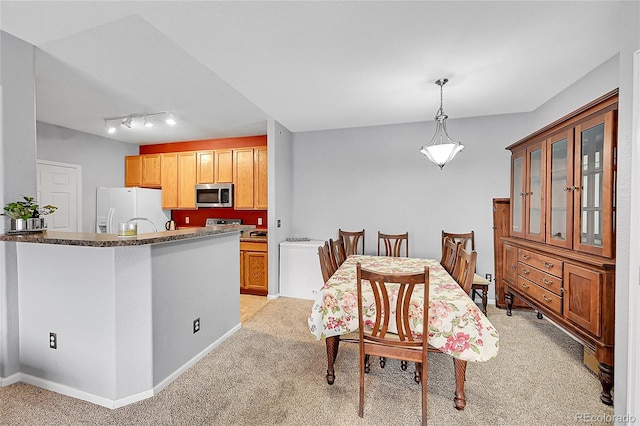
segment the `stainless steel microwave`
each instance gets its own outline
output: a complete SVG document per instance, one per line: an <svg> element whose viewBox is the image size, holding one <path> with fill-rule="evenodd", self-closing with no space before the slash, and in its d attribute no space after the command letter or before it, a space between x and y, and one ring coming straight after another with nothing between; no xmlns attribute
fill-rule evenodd
<svg viewBox="0 0 640 426"><path fill-rule="evenodd" d="M195 198L197 207L233 207L233 184L229 183L223 183L219 184L197 184L195 188Z"/></svg>

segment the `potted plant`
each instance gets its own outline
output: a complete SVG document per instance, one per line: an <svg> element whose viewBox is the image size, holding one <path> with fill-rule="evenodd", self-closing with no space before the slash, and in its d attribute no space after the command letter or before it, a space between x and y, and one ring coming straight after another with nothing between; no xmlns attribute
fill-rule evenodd
<svg viewBox="0 0 640 426"><path fill-rule="evenodd" d="M52 205L39 206L32 197L23 196L24 200L12 202L5 205L3 214L11 218L11 231L42 230L46 228L43 216L54 213L57 207Z"/></svg>

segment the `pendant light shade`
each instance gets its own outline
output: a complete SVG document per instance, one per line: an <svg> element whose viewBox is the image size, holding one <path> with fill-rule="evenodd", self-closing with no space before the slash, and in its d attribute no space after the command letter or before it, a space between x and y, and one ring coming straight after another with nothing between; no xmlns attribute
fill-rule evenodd
<svg viewBox="0 0 640 426"><path fill-rule="evenodd" d="M448 82L448 79L440 79L435 82L440 88L440 107L437 112L435 117L436 125L435 133L429 143L421 147L420 152L441 169L446 165L451 162L458 152L462 151L464 147L461 143L450 138L447 132L446 121L448 117L443 110L443 91L442 87Z"/></svg>

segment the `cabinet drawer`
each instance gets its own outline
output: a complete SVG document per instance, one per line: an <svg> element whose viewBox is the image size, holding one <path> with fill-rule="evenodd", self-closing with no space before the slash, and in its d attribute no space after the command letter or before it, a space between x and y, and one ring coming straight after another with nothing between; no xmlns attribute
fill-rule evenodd
<svg viewBox="0 0 640 426"><path fill-rule="evenodd" d="M518 258L519 262L523 263L555 276L558 277L562 277L563 267L563 262L557 259L529 251L522 248L518 250Z"/></svg>
<svg viewBox="0 0 640 426"><path fill-rule="evenodd" d="M518 289L522 292L528 295L541 305L546 307L561 315L562 311L562 297L555 294L545 289L526 279L519 276L518 279Z"/></svg>
<svg viewBox="0 0 640 426"><path fill-rule="evenodd" d="M562 280L556 276L548 274L521 262L518 265L518 274L543 288L545 288L560 296L562 295Z"/></svg>
<svg viewBox="0 0 640 426"><path fill-rule="evenodd" d="M240 242L240 250L243 251L263 252L267 252L267 245L266 243L258 242Z"/></svg>

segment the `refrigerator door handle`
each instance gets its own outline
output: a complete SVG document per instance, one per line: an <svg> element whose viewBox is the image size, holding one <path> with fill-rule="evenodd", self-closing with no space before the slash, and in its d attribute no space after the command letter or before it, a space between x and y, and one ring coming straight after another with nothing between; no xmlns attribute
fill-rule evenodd
<svg viewBox="0 0 640 426"><path fill-rule="evenodd" d="M107 215L106 230L107 233L116 233L112 231L114 227L113 221L115 212L115 210L112 206L109 210Z"/></svg>

